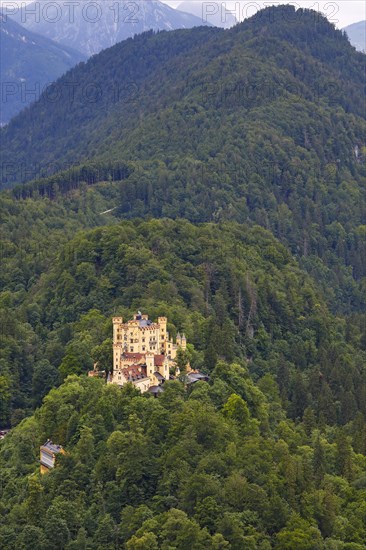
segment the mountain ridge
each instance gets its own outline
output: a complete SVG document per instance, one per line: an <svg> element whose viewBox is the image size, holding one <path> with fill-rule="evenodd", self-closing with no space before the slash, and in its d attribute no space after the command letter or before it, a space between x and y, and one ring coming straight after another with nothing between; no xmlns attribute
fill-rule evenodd
<svg viewBox="0 0 366 550"><path fill-rule="evenodd" d="M209 3L193 0L185 0L178 5L177 9L181 11L190 13L215 26L225 28L230 28L238 22L234 14L229 11L225 4Z"/></svg>
<svg viewBox="0 0 366 550"><path fill-rule="evenodd" d="M105 50L58 81L55 91L68 92L73 81L76 85L73 101L48 103L46 97L13 121L2 132L3 143L2 164L9 172L3 174L3 184L35 179L41 175L48 177L42 186L51 190L72 187L73 170L63 183L63 174L51 175L72 165L84 164L93 174L93 165L132 165L128 177L112 185L114 215L124 218L145 217L186 218L195 223L228 220L262 225L274 232L324 285L324 290L336 309L364 309L363 282L366 270L362 228L365 223L365 174L364 169L366 124L364 117L364 55L355 51L344 34L313 11L269 10L229 30L207 28L143 34ZM91 104L82 94L91 82L103 92ZM296 16L298 20L289 27L283 19ZM20 163L29 171L21 177ZM335 274L332 266L338 263L342 266Z"/></svg>
<svg viewBox="0 0 366 550"><path fill-rule="evenodd" d="M1 124L5 123L31 102L39 98L45 88L72 67L86 59L83 54L66 46L62 46L51 40L28 30L23 27L0 10L1 56L1 70L0 74L2 85L1 113Z"/></svg>
<svg viewBox="0 0 366 550"><path fill-rule="evenodd" d="M343 28L343 30L347 35L352 45L359 51L366 53L366 20L354 23Z"/></svg>
<svg viewBox="0 0 366 550"><path fill-rule="evenodd" d="M262 63L267 60L268 52L274 63L278 63L268 47L272 40L272 51L276 51L290 39L295 46L306 35L308 39L306 47L316 63L324 63L315 67L313 61L306 70L297 68L289 59L289 48L281 57L286 69L290 72L289 93L307 94L301 79L307 79L312 88L311 93L316 104L323 98L334 104L340 103L346 111L352 110L363 115L363 79L362 74L363 60L362 53L356 56L345 35L323 19L313 25L313 18L320 14L303 12L310 22L297 26L295 33L282 28L280 24L282 13L281 9L275 21L257 15L228 31L216 29L176 31L174 35L159 33L155 35L148 33L117 45L100 54L59 82L59 92L65 91L73 80L78 86L84 79L87 85L94 83L97 93L89 102L83 95L83 90L76 90L75 96L65 111L52 126L64 128L67 120L78 120L77 132L83 132L90 123L95 125L96 121L118 112L125 113L121 124L136 125L139 115L147 116L145 104L151 91L142 89L142 85L159 87L161 77L159 72L163 70L164 86L171 96L170 101L176 96L179 102L180 98L176 91L180 79L181 93L186 95L197 76L193 74L196 66L200 72L198 76L202 87L201 102L206 109L204 85L207 79L207 95L213 95L208 88L214 84L202 73L204 64L194 57L199 54L202 59L207 55L207 61L212 60L220 54L228 57L233 44L242 49L247 45L245 55L259 57ZM324 56L329 56L330 52L324 53L314 37L329 49L327 34L333 37L331 43L338 52L333 62L334 69L325 63ZM250 95L252 84L254 95L260 83L253 66L246 76L247 82L242 83ZM276 75L263 73L262 81L274 82L273 91L267 87L264 93L268 95L267 99L271 101L277 93L283 93L286 88L285 82L283 90L276 90ZM53 105L47 105L47 96L43 96L33 110L43 112L44 106L51 116L57 116L57 111ZM192 82L187 82L179 57L186 55ZM157 90L150 102L153 110L164 101L164 96ZM10 139L16 127L32 114L31 110L7 130ZM299 65L306 62L304 57L308 52L299 51L297 53ZM105 75L108 66L114 65L116 73L113 77ZM166 72L177 72L178 81L174 82ZM78 153L73 151L73 162L78 161ZM62 138L61 134L55 143L56 151ZM268 32L273 36L260 37L262 32ZM343 72L343 78L338 79L338 71ZM174 63L180 63L179 69L173 67ZM273 10L269 9L268 16L272 17ZM169 63L169 67L163 69L164 63ZM239 96L237 106L242 107ZM118 85L123 89L119 95ZM47 130L42 126L42 135ZM28 149L25 140L23 148ZM321 73L328 76L326 81ZM173 41L177 41L178 46L173 45ZM143 56L150 60L147 64ZM148 77L151 81L151 85L146 81ZM151 47L153 54L146 49ZM312 34L307 33L310 27ZM278 51L277 58L282 55ZM84 125L81 117L85 117Z"/></svg>
<svg viewBox="0 0 366 550"><path fill-rule="evenodd" d="M117 43L149 30L172 30L182 28L190 28L196 26L211 25L195 15L176 10L158 0L135 0L134 2L122 3L105 0L100 4L82 0L81 2L71 3L58 1L44 6L39 2L34 2L16 11L14 17L21 22L24 26L61 44L72 46L88 57L112 46ZM36 15L26 15L33 10Z"/></svg>

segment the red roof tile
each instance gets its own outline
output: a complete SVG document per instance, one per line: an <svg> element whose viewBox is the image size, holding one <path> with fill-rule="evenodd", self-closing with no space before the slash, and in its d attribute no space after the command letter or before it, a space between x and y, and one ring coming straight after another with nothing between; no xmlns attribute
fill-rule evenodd
<svg viewBox="0 0 366 550"><path fill-rule="evenodd" d="M154 365L157 366L163 366L165 358L165 356L163 355L155 355L154 358Z"/></svg>
<svg viewBox="0 0 366 550"><path fill-rule="evenodd" d="M129 352L124 352L122 356L122 358L124 357L127 359L134 359L140 360L140 359L145 357L146 354Z"/></svg>
<svg viewBox="0 0 366 550"><path fill-rule="evenodd" d="M145 366L133 365L129 367L121 370L126 379L129 380L131 379L134 380L145 378L147 375Z"/></svg>

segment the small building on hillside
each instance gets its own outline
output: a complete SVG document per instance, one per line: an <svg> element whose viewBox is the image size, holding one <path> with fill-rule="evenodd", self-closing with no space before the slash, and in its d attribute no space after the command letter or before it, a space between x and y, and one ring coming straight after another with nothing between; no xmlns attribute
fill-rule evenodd
<svg viewBox="0 0 366 550"><path fill-rule="evenodd" d="M186 386L190 386L196 383L196 382L203 381L208 382L209 380L209 376L197 370L192 370L186 374Z"/></svg>
<svg viewBox="0 0 366 550"><path fill-rule="evenodd" d="M51 469L55 468L56 458L57 454L61 453L62 454L66 454L62 446L54 444L51 440L48 439L45 444L40 447L40 473L42 474L46 473Z"/></svg>
<svg viewBox="0 0 366 550"><path fill-rule="evenodd" d="M176 368L176 357L179 349L186 350L186 336L178 334L175 343L169 336L166 317L159 317L157 322L152 322L147 316L138 312L133 319L124 323L121 317L113 317L113 371L108 377L108 382L122 386L130 381L143 392L161 386L170 376L170 368Z"/></svg>

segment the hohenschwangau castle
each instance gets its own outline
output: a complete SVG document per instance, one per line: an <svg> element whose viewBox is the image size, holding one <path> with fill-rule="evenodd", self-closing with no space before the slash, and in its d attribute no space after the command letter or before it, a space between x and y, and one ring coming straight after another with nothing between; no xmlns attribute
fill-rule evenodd
<svg viewBox="0 0 366 550"><path fill-rule="evenodd" d="M177 367L175 362L178 349L186 350L186 336L178 334L174 344L167 331L167 317L161 317L154 323L147 316L138 312L132 320L126 322L120 317L113 317L113 371L107 381L121 386L130 381L143 392L161 387L164 381L169 379L171 367Z"/></svg>

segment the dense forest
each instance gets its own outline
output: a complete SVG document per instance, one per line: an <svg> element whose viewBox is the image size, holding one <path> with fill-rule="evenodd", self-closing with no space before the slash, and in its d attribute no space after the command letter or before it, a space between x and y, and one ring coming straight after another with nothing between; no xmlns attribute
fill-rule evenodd
<svg viewBox="0 0 366 550"><path fill-rule="evenodd" d="M364 115L364 55L355 51L344 34L315 12L288 7L270 8L228 31L210 28L144 34L116 45L69 72L38 102L2 130L2 181L6 186L47 175L35 188L46 188L49 197L82 182L115 181L117 190L108 207L118 207L117 215L122 218L149 217L186 218L193 222L228 221L261 225L272 232L301 260L302 266L321 283L335 312L362 311L366 272L365 227L365 189L366 125ZM32 193L28 185L21 194ZM91 90L91 97L85 97L85 90Z"/></svg>
<svg viewBox="0 0 366 550"><path fill-rule="evenodd" d="M3 328L2 423L9 414L16 425L54 386L67 379L58 390L52 390L34 416L25 420L5 438L1 451L3 525L0 529L1 548L55 548L54 534L58 532L58 548L196 548L337 548L362 549L365 526L363 508L366 468L366 379L364 369L366 354L365 332L358 316L347 320L332 316L310 277L301 270L284 246L262 227L249 228L236 223L193 225L184 220L134 221L82 231L59 250L56 260L38 259L45 266L37 280L18 279L16 287L2 293ZM136 308L143 308L153 317L168 315L172 335L182 329L186 332L191 363L210 375L209 383L201 382L188 392L183 380L168 383L164 393L158 400L141 395L131 387L124 391L83 376L96 360L108 370L111 364L111 316L116 313L128 317ZM37 470L38 445L47 437L66 446L67 454L53 473L40 478L28 475ZM65 231L73 231L72 217Z"/></svg>
<svg viewBox="0 0 366 550"><path fill-rule="evenodd" d="M3 183L0 199L0 427L12 429L0 444L0 548L32 550L202 550L365 550L366 516L366 124L364 114L364 55L355 52L344 35L314 11L270 7L229 31L208 28L140 35L102 52L62 77L47 94L70 91L69 82L79 83L72 101L51 101L46 95L1 130ZM130 384L122 389L86 375L96 361L107 373L112 367L112 315L130 318L139 309L153 317L168 316L170 335L184 330L188 343L186 359L209 378L188 387L183 367L180 378L165 383L162 395L141 394ZM65 448L66 454L58 456L55 470L39 476L39 447L48 437ZM81 92L90 81L106 91L90 105Z"/></svg>
<svg viewBox="0 0 366 550"><path fill-rule="evenodd" d="M2 549L107 549L147 550L167 549L197 550L245 549L318 550L329 549L364 550L366 458L357 446L361 439L360 425L356 423L347 433L335 428L318 428L310 407L301 424L285 419L278 385L268 373L256 385L252 382L245 364L219 361L211 374L211 383L198 382L189 393L181 382L170 382L159 399L149 398L128 386L122 389L99 380L70 376L60 388L51 391L33 417L25 420L6 440L0 451L2 486L0 542ZM34 475L39 442L50 435L67 447L67 454L59 457L59 464L52 473L42 476ZM352 436L356 450L351 449Z"/></svg>

